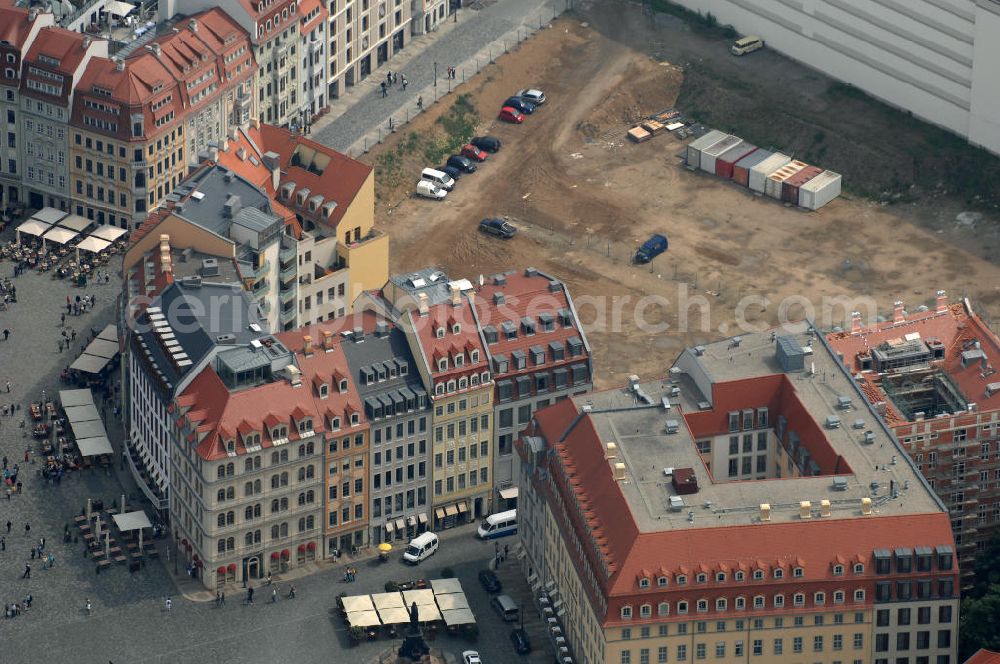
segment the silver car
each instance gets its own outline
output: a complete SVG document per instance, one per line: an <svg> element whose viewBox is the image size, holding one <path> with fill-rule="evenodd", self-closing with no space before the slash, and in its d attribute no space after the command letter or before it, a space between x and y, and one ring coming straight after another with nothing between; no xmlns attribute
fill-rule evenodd
<svg viewBox="0 0 1000 664"><path fill-rule="evenodd" d="M523 89L517 92L516 97L519 97L526 101L536 105L540 105L546 103L546 96L541 90L535 89Z"/></svg>

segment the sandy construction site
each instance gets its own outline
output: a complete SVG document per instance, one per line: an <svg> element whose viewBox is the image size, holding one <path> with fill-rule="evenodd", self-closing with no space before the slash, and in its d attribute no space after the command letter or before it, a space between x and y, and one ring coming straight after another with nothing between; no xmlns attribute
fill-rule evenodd
<svg viewBox="0 0 1000 664"><path fill-rule="evenodd" d="M661 375L681 346L738 333L741 326L769 324L810 314L837 324L862 304L834 298L869 297L883 313L899 298L910 307L932 302L937 289L946 289L951 297L969 296L988 313L1000 307L1000 268L985 259L1000 241L987 216L975 224L935 227L927 211L886 206L845 195L818 212L807 212L756 196L736 184L684 169L678 157L685 142L665 134L638 145L626 140L625 133L635 119L674 106L685 77L683 68L647 55L590 27L586 15L566 15L505 56L364 157L377 166L377 223L391 235L391 269L394 273L437 263L457 278L531 266L564 279L578 305L594 354L599 385L620 384L628 374ZM443 203L417 198L412 194L421 169L429 165L419 150L405 152L399 143L443 131L438 121L460 93L468 93L480 119L476 133L501 137L503 149L462 179ZM549 101L520 126L496 121L500 101L524 86L544 89ZM655 231L668 235L671 247L649 267L630 262L637 246ZM520 232L507 242L477 232L477 222L487 216L507 216Z"/></svg>

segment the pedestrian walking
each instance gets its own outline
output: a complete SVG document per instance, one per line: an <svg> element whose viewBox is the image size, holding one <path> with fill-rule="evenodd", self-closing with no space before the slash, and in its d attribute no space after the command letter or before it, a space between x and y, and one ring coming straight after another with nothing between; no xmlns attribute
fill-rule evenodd
<svg viewBox="0 0 1000 664"><path fill-rule="evenodd" d="M399 77L398 73L393 73L392 76L392 80L393 84L397 84L399 81Z"/></svg>
<svg viewBox="0 0 1000 664"><path fill-rule="evenodd" d="M35 558L36 550L33 546L30 553L30 557L33 561Z"/></svg>
<svg viewBox="0 0 1000 664"><path fill-rule="evenodd" d="M10 520L9 519L6 523L6 531L8 534L11 532L12 524ZM3 466L6 471L7 465L7 459L8 458L4 457L3 462Z"/></svg>
<svg viewBox="0 0 1000 664"><path fill-rule="evenodd" d="M405 75L401 75L401 87L402 91L405 91L407 87L408 83L407 79Z"/></svg>
<svg viewBox="0 0 1000 664"><path fill-rule="evenodd" d="M11 392L11 383L8 379L6 382L6 392L9 393Z"/></svg>
<svg viewBox="0 0 1000 664"><path fill-rule="evenodd" d="M76 335L76 330L71 328L70 332L71 336L71 341L75 341Z"/></svg>
<svg viewBox="0 0 1000 664"><path fill-rule="evenodd" d="M292 599L296 597L295 596L296 591L294 585L291 585L290 588L288 595L288 598Z"/></svg>
<svg viewBox="0 0 1000 664"><path fill-rule="evenodd" d="M246 600L246 604L253 606L254 602L253 598L254 594L254 590L252 586L249 586L247 590Z"/></svg>
<svg viewBox="0 0 1000 664"><path fill-rule="evenodd" d="M85 609L88 615L90 615L92 610L92 606L91 602L89 598L85 598Z"/></svg>
<svg viewBox="0 0 1000 664"><path fill-rule="evenodd" d="M61 313L61 320L60 324L63 325L65 324L65 312Z"/></svg>
<svg viewBox="0 0 1000 664"><path fill-rule="evenodd" d="M5 328L3 331L4 341L8 340L8 339L10 335L10 330Z"/></svg>
<svg viewBox="0 0 1000 664"><path fill-rule="evenodd" d="M47 564L50 570L53 566L54 568L55 559L54 555L51 553L49 553L47 559Z"/></svg>
<svg viewBox="0 0 1000 664"><path fill-rule="evenodd" d="M165 600L165 607L166 611L170 611L172 607L172 601L170 597L168 596Z"/></svg>
<svg viewBox="0 0 1000 664"><path fill-rule="evenodd" d="M0 537L0 551L5 551L6 549L6 544L5 537Z"/></svg>
<svg viewBox="0 0 1000 664"><path fill-rule="evenodd" d="M24 573L23 571L22 579L29 579L31 575L31 567L29 563L26 563L25 566Z"/></svg>
<svg viewBox="0 0 1000 664"><path fill-rule="evenodd" d="M393 75L391 71L388 71L386 77L387 85L391 86L393 82Z"/></svg>
<svg viewBox="0 0 1000 664"><path fill-rule="evenodd" d="M225 606L225 592L221 590L220 595L220 604L221 606Z"/></svg>
<svg viewBox="0 0 1000 664"><path fill-rule="evenodd" d="M419 95L417 101L417 106L419 110L423 110L423 100L422 95Z"/></svg>
<svg viewBox="0 0 1000 664"><path fill-rule="evenodd" d="M387 96L387 86L385 82L381 82L381 88L382 98L388 97Z"/></svg>
<svg viewBox="0 0 1000 664"><path fill-rule="evenodd" d="M27 537L30 533L30 523L25 523L25 536Z"/></svg>
<svg viewBox="0 0 1000 664"><path fill-rule="evenodd" d="M276 603L277 599L277 591L276 587L272 587L272 589L271 604Z"/></svg>

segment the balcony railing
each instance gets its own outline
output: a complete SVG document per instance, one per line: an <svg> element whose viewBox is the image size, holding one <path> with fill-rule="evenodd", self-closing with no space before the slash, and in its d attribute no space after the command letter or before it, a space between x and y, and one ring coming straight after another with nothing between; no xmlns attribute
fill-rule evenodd
<svg viewBox="0 0 1000 664"><path fill-rule="evenodd" d="M282 310L279 317L280 320L283 324L291 322L295 318L297 311L293 306L292 308Z"/></svg>

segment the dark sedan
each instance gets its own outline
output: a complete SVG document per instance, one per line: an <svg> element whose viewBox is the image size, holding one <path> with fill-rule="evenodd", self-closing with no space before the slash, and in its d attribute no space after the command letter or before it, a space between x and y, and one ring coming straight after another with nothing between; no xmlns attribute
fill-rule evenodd
<svg viewBox="0 0 1000 664"><path fill-rule="evenodd" d="M536 105L519 97L510 97L503 102L502 106L514 108L519 111L526 114L531 114L536 110Z"/></svg>
<svg viewBox="0 0 1000 664"><path fill-rule="evenodd" d="M452 167L459 169L466 173L471 173L476 171L476 166L469 158L459 155L452 155L448 160L446 165Z"/></svg>
<svg viewBox="0 0 1000 664"><path fill-rule="evenodd" d="M498 138L489 136L479 136L472 139L470 143L480 149L491 153L495 153L499 151L503 143Z"/></svg>
<svg viewBox="0 0 1000 664"><path fill-rule="evenodd" d="M517 229L511 224L500 218L488 218L482 220L479 225L480 231L488 234L492 234L505 239L511 238L517 233Z"/></svg>
<svg viewBox="0 0 1000 664"><path fill-rule="evenodd" d="M499 593L502 589L502 585L495 573L489 570L481 570L478 575L478 578L481 584L486 591L492 593Z"/></svg>

